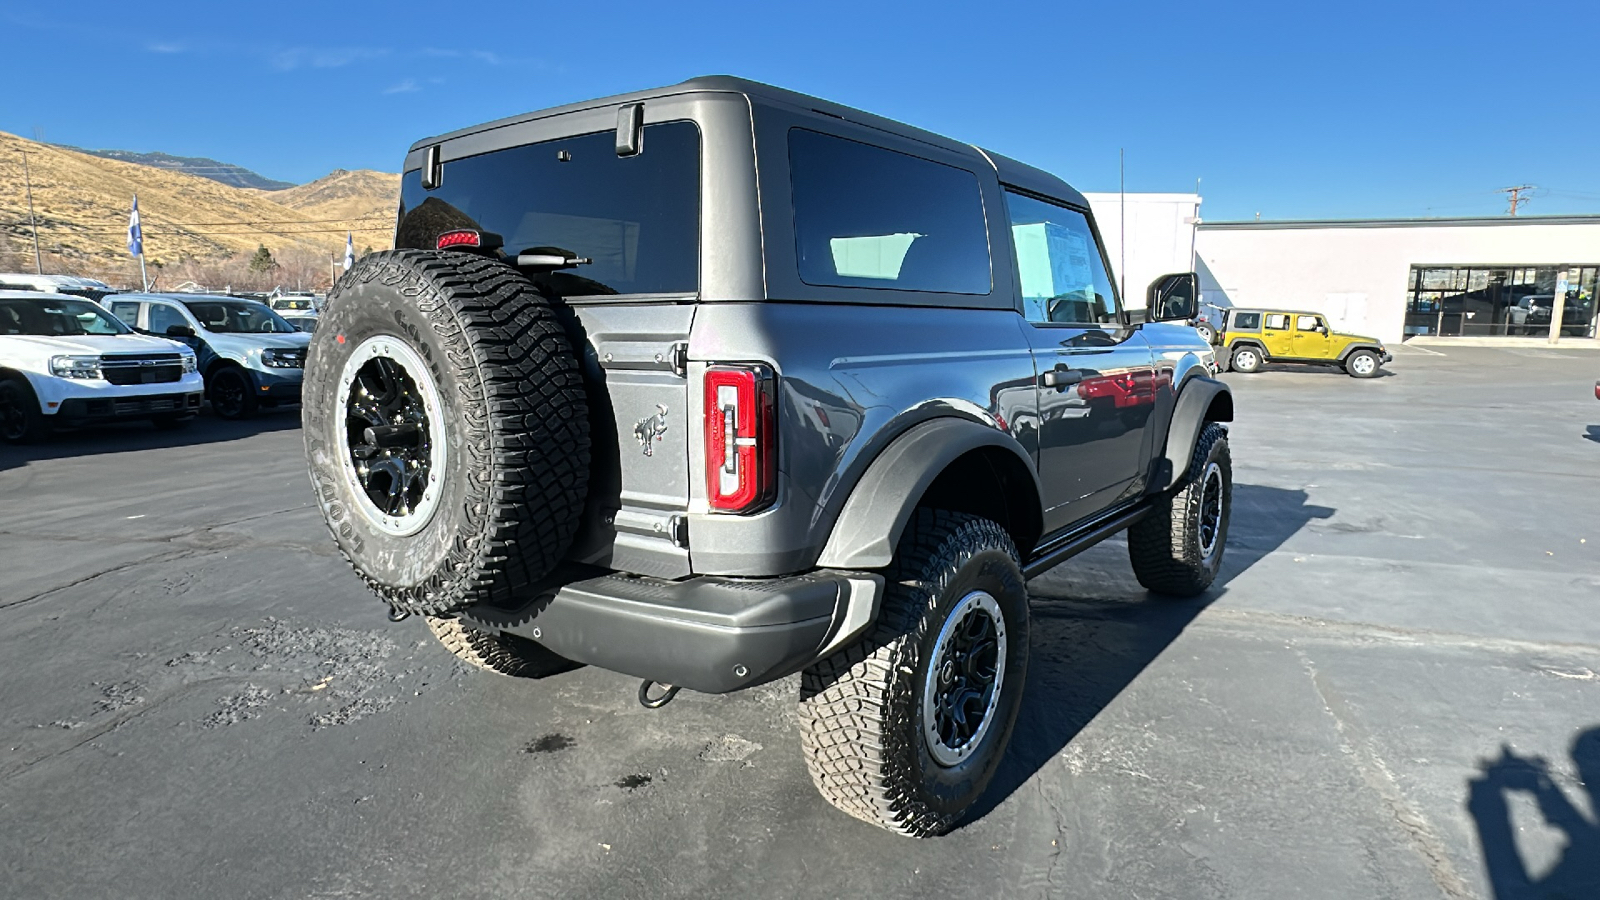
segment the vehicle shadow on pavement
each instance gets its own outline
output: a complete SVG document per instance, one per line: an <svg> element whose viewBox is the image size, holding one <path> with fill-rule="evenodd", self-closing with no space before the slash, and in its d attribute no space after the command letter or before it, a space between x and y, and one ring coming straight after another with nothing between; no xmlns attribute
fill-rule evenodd
<svg viewBox="0 0 1600 900"><path fill-rule="evenodd" d="M1600 425L1591 425L1586 427L1586 432L1583 436L1589 440L1600 443Z"/></svg>
<svg viewBox="0 0 1600 900"><path fill-rule="evenodd" d="M1313 520L1332 517L1334 509L1308 504L1305 491L1235 483L1229 535L1222 572L1214 586L1198 599L1174 600L1151 595L1138 584L1128 566L1125 547L1108 542L1029 583L1032 610L1029 670L1022 703L1009 748L988 790L967 815L965 822L977 821L1004 802L1058 755L1156 659L1223 590L1228 582L1278 548Z"/></svg>
<svg viewBox="0 0 1600 900"><path fill-rule="evenodd" d="M1522 757L1503 744L1497 759L1480 761L1478 773L1469 780L1466 805L1473 818L1486 873L1496 899L1600 897L1600 727L1592 727L1578 734L1571 746L1572 763L1587 801L1587 813L1554 778L1548 761L1540 757ZM1518 834L1531 831L1560 832L1560 856L1537 877L1518 843ZM1543 821L1541 829L1531 829L1516 821L1508 798L1517 792L1529 796Z"/></svg>
<svg viewBox="0 0 1600 900"><path fill-rule="evenodd" d="M0 472L24 466L36 461L233 441L268 432L298 429L301 421L299 406L264 409L249 419L229 421L204 413L189 421L187 425L171 430L162 430L147 422L125 422L66 429L51 434L38 443L23 445L0 444Z"/></svg>

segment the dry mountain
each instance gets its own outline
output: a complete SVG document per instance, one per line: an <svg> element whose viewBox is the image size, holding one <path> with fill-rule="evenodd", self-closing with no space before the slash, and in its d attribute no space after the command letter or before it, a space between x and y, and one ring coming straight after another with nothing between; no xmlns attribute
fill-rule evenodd
<svg viewBox="0 0 1600 900"><path fill-rule="evenodd" d="M186 259L204 260L254 252L260 244L275 252L299 247L324 255L342 251L347 230L354 232L356 249L389 247L399 176L367 171L340 171L310 184L273 192L233 187L173 170L108 159L0 132L0 258L32 252L21 152L27 153L34 209L47 271L72 271L128 259L124 243L131 196L138 193L148 260L169 264Z"/></svg>

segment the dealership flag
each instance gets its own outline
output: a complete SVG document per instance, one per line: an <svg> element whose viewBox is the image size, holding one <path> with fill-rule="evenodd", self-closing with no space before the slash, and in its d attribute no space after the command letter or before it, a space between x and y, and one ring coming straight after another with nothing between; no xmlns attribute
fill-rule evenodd
<svg viewBox="0 0 1600 900"><path fill-rule="evenodd" d="M141 227L136 195L134 195L132 209L128 227L127 245L131 256L141 256L143 252Z"/></svg>
<svg viewBox="0 0 1600 900"><path fill-rule="evenodd" d="M353 233L347 232L347 246L343 266L344 270L348 271L353 265L355 261L353 247Z"/></svg>

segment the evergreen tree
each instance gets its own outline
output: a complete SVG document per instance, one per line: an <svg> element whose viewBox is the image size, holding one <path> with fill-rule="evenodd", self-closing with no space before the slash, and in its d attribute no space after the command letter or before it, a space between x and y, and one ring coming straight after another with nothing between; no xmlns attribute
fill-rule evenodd
<svg viewBox="0 0 1600 900"><path fill-rule="evenodd" d="M269 250L263 245L259 245L258 249L248 264L249 271L253 273L265 273L274 268L276 264Z"/></svg>

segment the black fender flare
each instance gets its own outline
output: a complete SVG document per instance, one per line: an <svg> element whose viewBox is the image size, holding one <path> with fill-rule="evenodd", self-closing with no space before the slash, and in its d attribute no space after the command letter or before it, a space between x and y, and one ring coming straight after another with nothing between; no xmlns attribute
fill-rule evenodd
<svg viewBox="0 0 1600 900"><path fill-rule="evenodd" d="M1342 351L1337 360L1342 363L1347 360L1349 356L1360 350L1367 350L1379 356L1381 361L1383 353L1382 349L1377 344L1366 342L1350 344Z"/></svg>
<svg viewBox="0 0 1600 900"><path fill-rule="evenodd" d="M918 423L890 443L868 466L844 504L816 565L822 568L869 569L889 566L900 538L919 501L946 467L968 452L985 447L1003 448L1017 456L1030 474L1035 490L1033 501L1038 503L1043 492L1033 460L1015 439L1005 432L970 420L946 416ZM1018 548L1025 553L1031 548Z"/></svg>
<svg viewBox="0 0 1600 900"><path fill-rule="evenodd" d="M1225 383L1207 376L1196 376L1185 380L1178 394L1169 426L1162 461L1157 465L1158 474L1164 472L1170 474L1152 479L1151 492L1157 492L1170 489L1186 474L1196 442L1205 423L1209 421L1231 422L1234 418L1233 400L1230 388Z"/></svg>
<svg viewBox="0 0 1600 900"><path fill-rule="evenodd" d="M1270 356L1264 344L1259 340L1247 338L1248 339L1237 339L1228 345L1226 349L1230 359L1231 360L1233 354L1238 348L1246 346L1253 348L1261 355L1263 362L1269 361Z"/></svg>

